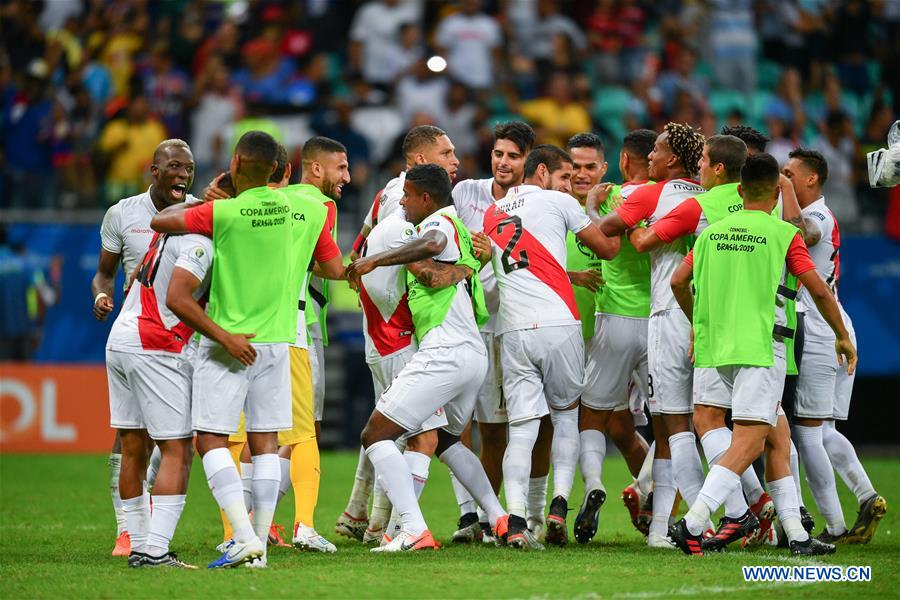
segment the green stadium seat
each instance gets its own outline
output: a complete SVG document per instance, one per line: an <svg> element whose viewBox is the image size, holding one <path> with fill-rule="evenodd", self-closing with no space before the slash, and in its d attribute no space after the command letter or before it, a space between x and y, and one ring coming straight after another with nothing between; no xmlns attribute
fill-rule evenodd
<svg viewBox="0 0 900 600"><path fill-rule="evenodd" d="M592 108L592 115L596 120L605 122L616 121L620 122L627 110L632 97L631 92L624 88L611 86L605 86L598 89L594 92Z"/></svg>
<svg viewBox="0 0 900 600"><path fill-rule="evenodd" d="M709 104L712 111L719 120L723 120L732 110L738 109L746 114L748 112L747 105L747 101L744 95L739 92L732 90L712 90L709 96Z"/></svg>
<svg viewBox="0 0 900 600"><path fill-rule="evenodd" d="M757 87L761 90L772 92L775 90L782 71L782 67L773 61L763 59L758 62L757 81Z"/></svg>

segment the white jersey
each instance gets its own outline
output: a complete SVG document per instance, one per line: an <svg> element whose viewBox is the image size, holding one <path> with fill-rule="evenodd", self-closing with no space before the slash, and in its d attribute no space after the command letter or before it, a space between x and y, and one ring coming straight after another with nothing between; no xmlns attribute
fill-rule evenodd
<svg viewBox="0 0 900 600"><path fill-rule="evenodd" d="M414 343L413 333L414 328L407 300L406 269L403 265L381 266L361 278L360 297L363 313L366 362L373 364L404 350ZM367 256L398 247L417 237L414 226L402 218L398 210L379 221L367 237L362 255Z"/></svg>
<svg viewBox="0 0 900 600"><path fill-rule="evenodd" d="M633 191L616 210L627 227L634 227L643 220L649 226L662 218L685 200L707 191L696 182L688 179L672 179L656 183L644 185ZM683 237L650 251L651 269L651 315L666 310L679 308L671 289L671 277L683 260L688 248Z"/></svg>
<svg viewBox="0 0 900 600"><path fill-rule="evenodd" d="M839 255L840 237L838 224L831 210L826 206L824 198L821 197L800 211L805 222L808 233L815 231L821 237L816 244L807 249L816 267L817 272L833 292L841 310L846 326L851 327L850 319L839 302L837 289L840 272L840 259ZM833 331L824 319L806 288L800 285L797 303L798 311L802 305L802 311L806 314L804 322L805 334L806 338L834 340L835 336Z"/></svg>
<svg viewBox="0 0 900 600"><path fill-rule="evenodd" d="M498 282L500 301L497 334L520 329L576 324L580 321L573 290L566 271L567 252L566 237L569 230L576 235L591 224L590 220L578 202L572 196L560 192L544 190L534 184L512 187L506 196L485 214L484 231L492 239L493 251L492 265Z"/></svg>
<svg viewBox="0 0 900 600"><path fill-rule="evenodd" d="M104 250L121 255L121 263L125 273L124 289L127 290L132 276L147 250L154 233L150 226L150 221L158 212L150 196L150 188L144 193L122 199L107 210L101 225L101 245ZM186 203L201 202L195 196L187 195Z"/></svg>
<svg viewBox="0 0 900 600"><path fill-rule="evenodd" d="M452 196L459 217L470 231L483 232L484 228L483 224L485 212L495 203L492 186L495 179L470 179L459 182L453 189ZM486 266L478 273L483 288L487 309L491 317L480 330L489 333L495 331L500 302L497 281L492 268Z"/></svg>
<svg viewBox="0 0 900 600"><path fill-rule="evenodd" d="M429 331L419 341L419 349L458 347L465 345L475 346L484 354L484 345L475 319L472 301L467 288L467 283L464 279L456 284L457 290L443 322ZM457 240L457 231L450 219L444 215L458 216L454 208L450 205L423 219L418 228L420 238L430 231L438 231L446 237L447 243L443 251L432 259L438 262L454 264L461 258L461 252Z"/></svg>
<svg viewBox="0 0 900 600"><path fill-rule="evenodd" d="M208 287L213 253L212 239L196 234L183 235L158 235L154 236L138 270L134 285L130 288L120 313L113 324L107 343L107 350L137 353L181 353L193 333L165 304L168 287L175 267L186 269L202 282L193 295L198 300L204 296Z"/></svg>
<svg viewBox="0 0 900 600"><path fill-rule="evenodd" d="M370 230L381 220L385 218L389 215L402 210L400 203L404 194L404 185L406 174L405 170L396 177L389 181L377 196L365 218L364 223Z"/></svg>

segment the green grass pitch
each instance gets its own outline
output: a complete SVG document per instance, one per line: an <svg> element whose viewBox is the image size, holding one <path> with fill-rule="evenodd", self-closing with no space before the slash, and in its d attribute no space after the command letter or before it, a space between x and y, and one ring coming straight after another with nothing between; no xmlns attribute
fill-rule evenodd
<svg viewBox="0 0 900 600"><path fill-rule="evenodd" d="M446 546L440 551L397 556L370 555L367 548L333 534L333 524L347 500L356 461L356 453L324 453L322 460L323 478L316 517L318 530L338 545L337 555L315 555L284 548L271 549L268 570L237 569L224 571L129 570L124 559L110 557L114 534L114 521L108 493L105 456L0 456L0 598L196 598L282 597L305 598L636 598L707 597L724 593L748 598L817 597L900 597L900 546L897 505L900 482L900 460L867 458L864 462L877 489L888 499L889 511L871 545L839 547L837 554L820 560L794 559L784 550L767 548L694 558L670 551L648 549L631 525L617 494L628 482L622 458L609 457L604 476L610 497L601 512L600 532L592 545L549 548L541 553L521 553L507 548ZM216 556L214 547L221 539L221 524L198 460L194 467L186 509L172 546L184 560L203 567ZM868 583L744 583L741 565L792 565L798 564L870 565L873 579ZM431 529L438 539L447 543L458 516L445 466L434 460L422 504ZM277 522L290 525L294 511L290 493L278 510ZM851 523L857 510L855 500L839 481L845 513ZM582 498L580 483L571 495L575 509ZM819 528L823 520L814 512Z"/></svg>

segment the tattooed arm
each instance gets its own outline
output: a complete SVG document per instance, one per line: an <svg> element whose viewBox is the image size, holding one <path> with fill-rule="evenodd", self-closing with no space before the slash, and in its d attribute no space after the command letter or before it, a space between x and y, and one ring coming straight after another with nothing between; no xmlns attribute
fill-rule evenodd
<svg viewBox="0 0 900 600"><path fill-rule="evenodd" d="M461 265L457 265L439 262L429 259L418 261L407 265L407 269L415 276L418 281L427 287L434 288L442 288L452 286L459 282L472 276L473 272L471 268Z"/></svg>

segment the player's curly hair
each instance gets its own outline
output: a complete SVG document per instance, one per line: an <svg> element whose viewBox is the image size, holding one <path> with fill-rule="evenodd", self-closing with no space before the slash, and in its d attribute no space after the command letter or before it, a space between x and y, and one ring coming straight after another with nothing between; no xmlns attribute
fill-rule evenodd
<svg viewBox="0 0 900 600"><path fill-rule="evenodd" d="M699 161L702 155L705 139L703 135L688 124L669 122L664 129L667 134L667 141L672 151L678 158L686 172L690 175L697 175Z"/></svg>

